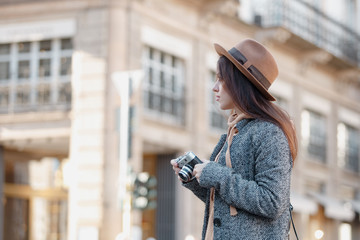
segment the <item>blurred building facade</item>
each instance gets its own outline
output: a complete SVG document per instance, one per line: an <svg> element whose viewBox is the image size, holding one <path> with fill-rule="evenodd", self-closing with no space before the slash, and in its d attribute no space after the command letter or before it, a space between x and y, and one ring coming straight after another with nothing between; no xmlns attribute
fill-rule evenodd
<svg viewBox="0 0 360 240"><path fill-rule="evenodd" d="M325 0L224 1L216 0L68 0L62 1L0 0L0 170L0 187L2 198L0 209L0 240L36 240L40 239L97 240L119 239L130 232L135 239L153 237L160 240L200 239L204 205L179 184L169 164L169 160L190 150L202 158L208 159L214 146L226 127L225 118L216 106L211 89L215 77L217 56L213 48L215 41L228 49L244 38L255 38L269 48L277 60L280 72L278 79L270 89L280 105L290 113L297 128L300 151L293 170L291 200L294 207L294 220L301 239L360 240L360 0L337 1ZM140 211L130 207L123 189L130 191L129 176L145 171L157 178L157 208Z"/></svg>

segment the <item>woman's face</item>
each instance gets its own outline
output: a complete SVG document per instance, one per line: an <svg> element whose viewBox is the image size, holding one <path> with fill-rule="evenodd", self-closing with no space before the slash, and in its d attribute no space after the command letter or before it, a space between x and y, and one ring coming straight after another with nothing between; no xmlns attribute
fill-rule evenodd
<svg viewBox="0 0 360 240"><path fill-rule="evenodd" d="M234 109L235 106L233 101L225 86L225 82L218 77L212 89L215 94L215 99L218 103L219 101L220 107L223 111L224 110Z"/></svg>

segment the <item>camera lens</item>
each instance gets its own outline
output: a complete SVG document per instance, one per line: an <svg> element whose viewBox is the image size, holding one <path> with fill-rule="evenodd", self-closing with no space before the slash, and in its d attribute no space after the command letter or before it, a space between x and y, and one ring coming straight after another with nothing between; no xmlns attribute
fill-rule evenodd
<svg viewBox="0 0 360 240"><path fill-rule="evenodd" d="M179 174L178 174L181 179L185 182L189 181L192 177L193 168L189 165L185 165L179 172Z"/></svg>

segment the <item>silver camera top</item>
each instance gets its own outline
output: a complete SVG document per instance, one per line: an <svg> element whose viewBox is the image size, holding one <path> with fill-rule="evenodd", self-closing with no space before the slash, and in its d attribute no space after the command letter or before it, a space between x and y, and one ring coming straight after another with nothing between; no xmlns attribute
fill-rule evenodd
<svg viewBox="0 0 360 240"><path fill-rule="evenodd" d="M181 168L188 163L193 160L196 156L193 152L190 151L185 154L177 158L176 161L177 163L179 168Z"/></svg>

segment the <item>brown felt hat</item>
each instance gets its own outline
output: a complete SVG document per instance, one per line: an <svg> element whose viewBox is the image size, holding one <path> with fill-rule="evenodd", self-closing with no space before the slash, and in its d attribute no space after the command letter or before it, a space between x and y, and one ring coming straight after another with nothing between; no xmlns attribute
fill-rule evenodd
<svg viewBox="0 0 360 240"><path fill-rule="evenodd" d="M224 56L228 59L245 75L266 98L271 101L277 100L267 91L278 75L278 68L276 62L274 58L271 54L263 45L256 41L252 39L245 39L239 43L234 47L228 51L218 44L214 44L216 52L221 56Z"/></svg>

